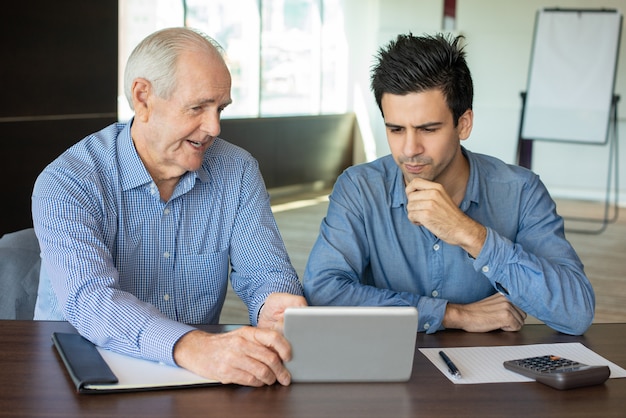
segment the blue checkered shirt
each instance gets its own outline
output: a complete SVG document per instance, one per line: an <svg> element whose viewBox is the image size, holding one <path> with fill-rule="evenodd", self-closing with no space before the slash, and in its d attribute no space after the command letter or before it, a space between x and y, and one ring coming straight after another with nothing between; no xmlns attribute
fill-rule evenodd
<svg viewBox="0 0 626 418"><path fill-rule="evenodd" d="M83 335L97 345L130 355L173 364L173 347L180 337L193 328L189 324L217 323L226 296L229 273L233 289L248 307L251 324L255 325L258 312L267 296L274 291L302 295L302 287L289 259L270 208L269 197L255 159L246 151L218 138L208 150L201 168L182 176L169 202L161 201L158 189L138 156L131 139L130 123L112 125L84 139L69 149L43 171L35 183L32 203L34 225L41 246L42 270L35 319L66 319Z"/></svg>

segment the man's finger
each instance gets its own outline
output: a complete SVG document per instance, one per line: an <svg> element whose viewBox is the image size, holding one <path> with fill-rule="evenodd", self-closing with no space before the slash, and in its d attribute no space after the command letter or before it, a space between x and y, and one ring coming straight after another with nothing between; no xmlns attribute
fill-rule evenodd
<svg viewBox="0 0 626 418"><path fill-rule="evenodd" d="M291 358L291 347L287 340L280 334L276 331L258 328L253 328L253 336L254 340L263 346L268 348L277 353L282 361L289 361Z"/></svg>

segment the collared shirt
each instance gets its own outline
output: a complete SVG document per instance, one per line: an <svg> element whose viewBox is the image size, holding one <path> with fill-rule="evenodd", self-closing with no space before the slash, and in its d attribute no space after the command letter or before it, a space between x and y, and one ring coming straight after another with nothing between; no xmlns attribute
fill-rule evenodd
<svg viewBox="0 0 626 418"><path fill-rule="evenodd" d="M37 305L38 319L58 316L59 311L84 336L100 346L131 355L173 364L173 347L178 339L193 328L185 324L217 323L226 296L229 272L233 289L248 307L251 324L256 325L258 311L271 292L285 292L302 295L302 287L288 256L271 211L268 195L256 161L244 150L217 138L207 151L201 169L183 175L169 201L165 202L134 148L129 123L112 125L86 138L68 150L46 168L36 181L33 194L33 218L42 253L42 271Z"/></svg>
<svg viewBox="0 0 626 418"><path fill-rule="evenodd" d="M595 306L595 296L579 258L565 237L563 220L556 212L556 206L538 176L526 169L506 164L492 157L473 153L461 148L470 165L469 181L459 209L487 228L486 242L476 260L461 248L442 241L424 227L413 225L407 217L407 199L402 173L390 154L373 162L348 168L338 179L331 194L328 212L322 223L319 236L312 250L304 275L305 296L312 305L381 305L416 306L419 313L419 331L434 332L441 329L447 302L465 304L481 300L499 291L518 307L559 331L572 334L582 334L592 322Z"/></svg>

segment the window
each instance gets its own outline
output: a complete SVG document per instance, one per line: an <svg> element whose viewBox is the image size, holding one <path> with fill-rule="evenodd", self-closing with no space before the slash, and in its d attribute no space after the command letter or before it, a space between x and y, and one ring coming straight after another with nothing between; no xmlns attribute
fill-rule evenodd
<svg viewBox="0 0 626 418"><path fill-rule="evenodd" d="M286 0L282 1L263 1L262 11L261 44L261 93L260 114L265 115L273 115L287 112L298 114L315 113L319 112L321 79L320 50L321 18L317 0Z"/></svg>
<svg viewBox="0 0 626 418"><path fill-rule="evenodd" d="M132 48L146 35L162 27L186 25L200 29L215 39L225 49L232 76L232 104L224 111L223 117L246 117L338 113L346 112L347 94L347 56L340 0L180 0L120 0L120 68L124 64ZM123 97L123 86L120 85L120 119L128 119L131 115Z"/></svg>

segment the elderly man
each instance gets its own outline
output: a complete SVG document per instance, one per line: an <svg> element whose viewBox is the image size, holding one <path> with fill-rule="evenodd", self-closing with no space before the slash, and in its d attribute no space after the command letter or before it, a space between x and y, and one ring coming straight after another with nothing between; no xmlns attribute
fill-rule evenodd
<svg viewBox="0 0 626 418"><path fill-rule="evenodd" d="M282 363L291 356L289 344L280 332L285 307L305 305L301 285L291 264L270 209L269 198L256 161L245 151L219 138L221 113L230 103L231 76L219 48L211 39L189 28L172 28L156 32L142 41L132 52L125 71L125 93L136 115L128 124L114 124L81 140L48 166L38 178L33 191L33 219L42 254L42 270L35 319L66 319L84 336L96 344L121 353L181 366L208 378L247 385L290 384L290 375ZM217 323L226 294L229 272L233 288L248 306L251 325L226 334L213 335L194 328L193 324Z"/></svg>

